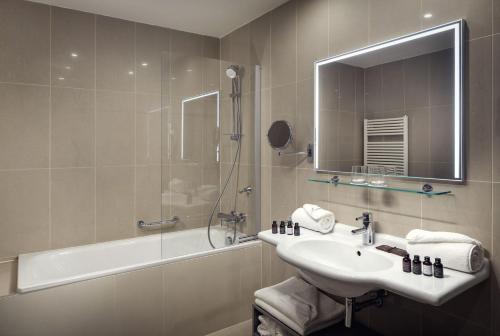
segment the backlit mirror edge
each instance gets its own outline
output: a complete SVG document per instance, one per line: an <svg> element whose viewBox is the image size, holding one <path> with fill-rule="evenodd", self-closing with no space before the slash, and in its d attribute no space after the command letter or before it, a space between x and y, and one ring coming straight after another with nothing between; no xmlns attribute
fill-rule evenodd
<svg viewBox="0 0 500 336"><path fill-rule="evenodd" d="M318 131L319 123L319 66L330 63L354 56L381 49L445 31L450 30L454 30L454 119L455 123L454 132L454 179L449 179L433 178L429 177L397 176L390 176L396 180L427 181L457 183L465 183L464 143L463 92L464 46L464 30L465 22L462 18L454 21L406 35L371 45L358 49L323 59L314 62L314 128L313 132L314 140L314 169L318 173L345 175L350 175L350 172L330 170L323 170L319 168L319 135Z"/></svg>

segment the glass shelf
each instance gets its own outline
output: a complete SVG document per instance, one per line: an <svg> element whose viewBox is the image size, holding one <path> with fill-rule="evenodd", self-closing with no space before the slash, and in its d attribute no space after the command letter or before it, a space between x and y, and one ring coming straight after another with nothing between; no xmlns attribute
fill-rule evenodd
<svg viewBox="0 0 500 336"><path fill-rule="evenodd" d="M391 191L411 193L415 194L419 194L429 196L434 196L447 195L451 194L451 191L432 191L426 192L422 190L396 187L384 186L375 186L367 184L355 184L348 182L344 182L340 181L336 182L327 179L323 179L309 178L308 181L336 185L340 185L360 188L377 189Z"/></svg>

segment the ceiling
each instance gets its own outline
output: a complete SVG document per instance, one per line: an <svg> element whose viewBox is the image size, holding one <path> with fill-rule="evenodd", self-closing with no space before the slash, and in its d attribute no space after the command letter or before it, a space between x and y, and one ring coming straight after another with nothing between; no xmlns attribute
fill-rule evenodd
<svg viewBox="0 0 500 336"><path fill-rule="evenodd" d="M108 16L149 24L161 26L220 38L267 12L288 1L289 0L31 0L36 2Z"/></svg>

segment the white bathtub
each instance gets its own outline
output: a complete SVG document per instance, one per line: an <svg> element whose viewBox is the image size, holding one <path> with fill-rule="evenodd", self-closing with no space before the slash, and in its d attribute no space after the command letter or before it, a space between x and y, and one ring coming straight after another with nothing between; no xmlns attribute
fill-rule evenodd
<svg viewBox="0 0 500 336"><path fill-rule="evenodd" d="M189 230L169 233L149 235L142 237L107 242L68 248L20 255L18 265L18 292L23 293L114 274L201 256L239 248L246 247L250 244L258 244L258 241L252 241L247 243L212 249L207 241L207 228ZM212 240L216 246L224 246L225 231L215 227L212 231Z"/></svg>

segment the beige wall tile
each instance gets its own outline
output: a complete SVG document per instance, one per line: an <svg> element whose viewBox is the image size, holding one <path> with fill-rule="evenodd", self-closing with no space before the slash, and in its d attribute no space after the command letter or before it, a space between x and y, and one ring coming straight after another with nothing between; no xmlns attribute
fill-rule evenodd
<svg viewBox="0 0 500 336"><path fill-rule="evenodd" d="M102 16L96 16L96 89L103 90L134 91L135 72L134 59L134 39L135 25L133 22Z"/></svg>
<svg viewBox="0 0 500 336"><path fill-rule="evenodd" d="M250 23L250 40L252 51L250 55L250 60L251 64L256 64L261 65L262 69L261 76L261 89L268 89L271 84L271 79L270 77L271 73L270 69L271 55L271 14L268 13Z"/></svg>
<svg viewBox="0 0 500 336"><path fill-rule="evenodd" d="M161 220L161 204L162 200L161 189L161 166L156 165L154 166L135 167L135 183L136 187L135 194L136 211L135 220L154 221Z"/></svg>
<svg viewBox="0 0 500 336"><path fill-rule="evenodd" d="M223 329L213 333L208 334L207 336L246 336L252 333L253 324L252 326L252 320L246 320L248 321L241 322L232 326Z"/></svg>
<svg viewBox="0 0 500 336"><path fill-rule="evenodd" d="M141 165L148 164L161 165L162 127L162 107L161 96L154 94L136 94L135 122L136 132L135 138L136 146L136 164Z"/></svg>
<svg viewBox="0 0 500 336"><path fill-rule="evenodd" d="M106 167L97 169L96 174L96 241L104 241L128 238L135 236L134 209L134 167Z"/></svg>
<svg viewBox="0 0 500 336"><path fill-rule="evenodd" d="M495 333L500 333L500 322L498 318L496 318L500 313L500 248L500 240L497 235L493 239L493 256L491 259L491 271L490 275L491 283L491 296L492 309L491 313L492 319L492 328ZM494 231L496 227L499 230L500 223L497 216L494 225Z"/></svg>
<svg viewBox="0 0 500 336"><path fill-rule="evenodd" d="M134 162L134 137L135 129L134 94L130 93L103 91L97 91L96 96L96 163L98 166L115 165L132 165Z"/></svg>
<svg viewBox="0 0 500 336"><path fill-rule="evenodd" d="M89 167L94 165L95 115L95 109L94 105L95 93L89 90L62 88L53 88L51 95L52 106L51 123L51 155L52 167Z"/></svg>
<svg viewBox="0 0 500 336"><path fill-rule="evenodd" d="M10 0L1 1L0 8L0 36L3 51L0 55L0 82L12 82L42 84L49 84L50 68L50 63L49 59L50 51L49 43L50 39L50 7L26 1Z"/></svg>
<svg viewBox="0 0 500 336"><path fill-rule="evenodd" d="M278 220L285 220L289 218L297 206L297 202L296 195L297 195L296 172L295 168L276 167L272 167L271 184L271 218Z"/></svg>
<svg viewBox="0 0 500 336"><path fill-rule="evenodd" d="M24 294L11 296L0 299L0 335L34 335L41 336L64 335L73 335L77 336L90 335L102 336L114 334L114 317L115 313L114 292L114 277L106 277ZM23 318L19 318L19 312L23 312Z"/></svg>
<svg viewBox="0 0 500 336"><path fill-rule="evenodd" d="M163 288L162 277L162 267L152 267L133 272L123 273L116 276L116 329L117 335L145 335L149 336L162 335L163 315L163 302L162 298Z"/></svg>
<svg viewBox="0 0 500 336"><path fill-rule="evenodd" d="M297 51L297 44L296 35L297 27L296 23L297 19L297 3L295 0L286 3L272 12L271 23L271 62L272 66L271 71L271 83L272 87L293 83L296 81Z"/></svg>
<svg viewBox="0 0 500 336"><path fill-rule="evenodd" d="M491 148L492 144L491 125L491 116L492 102L490 98L492 93L492 80L491 37L487 37L469 42L469 66L466 73L466 77L468 81L468 104L466 99L465 107L468 112L465 119L466 149L466 157L467 178L470 180L491 181L491 167L492 157Z"/></svg>
<svg viewBox="0 0 500 336"><path fill-rule="evenodd" d="M488 334L488 329L487 329L467 320L451 315L434 310L428 309L429 310L424 310L423 315L422 333L423 335L435 333L436 334L445 334L454 335L458 334L469 335L484 335ZM446 324L442 322L446 320Z"/></svg>
<svg viewBox="0 0 500 336"><path fill-rule="evenodd" d="M368 45L369 37L369 0L330 0L330 19L329 48L329 54L334 55L363 47Z"/></svg>
<svg viewBox="0 0 500 336"><path fill-rule="evenodd" d="M493 38L493 71L494 69L493 78L493 100L494 104L493 109L493 176L493 181L500 182L500 113L500 43L500 35L495 35Z"/></svg>
<svg viewBox="0 0 500 336"><path fill-rule="evenodd" d="M15 293L17 286L17 264L18 266L17 260L8 260L0 262L0 297L2 296L9 295Z"/></svg>
<svg viewBox="0 0 500 336"><path fill-rule="evenodd" d="M500 202L500 183L493 183L493 203L492 201L493 207L493 232L492 232L495 239L500 239L500 208L498 205ZM500 250L497 251L500 253Z"/></svg>
<svg viewBox="0 0 500 336"><path fill-rule="evenodd" d="M491 224L492 188L491 183L473 182L469 182L466 186L460 185L452 186L447 184L447 189L452 190L452 195L439 197L422 198L422 223L423 229L434 231L448 231L466 234L481 241L488 251L491 247Z"/></svg>
<svg viewBox="0 0 500 336"><path fill-rule="evenodd" d="M421 28L420 7L420 2L412 0L370 0L370 22L369 31L370 43L382 41L417 31ZM394 13L398 13L398 15L394 15Z"/></svg>
<svg viewBox="0 0 500 336"><path fill-rule="evenodd" d="M430 27L460 19L465 19L469 32L468 31L469 38L475 38L492 34L492 18L491 14L492 8L492 1L486 0L422 0L422 15L426 13L431 13L432 17L428 19L423 19L422 21L424 28Z"/></svg>
<svg viewBox="0 0 500 336"><path fill-rule="evenodd" d="M51 174L51 236L51 248L60 248L94 243L95 231L95 168L77 168L75 169L54 169Z"/></svg>
<svg viewBox="0 0 500 336"><path fill-rule="evenodd" d="M169 53L170 35L170 30L164 28L142 24L136 24L135 46L136 50L136 90L140 92L155 93L160 94L162 89L161 85L162 63L162 53Z"/></svg>
<svg viewBox="0 0 500 336"><path fill-rule="evenodd" d="M329 0L312 0L308 1L299 1L297 7L297 81L304 79L313 78L313 62L320 59L324 58L328 55L329 15Z"/></svg>
<svg viewBox="0 0 500 336"><path fill-rule="evenodd" d="M310 178L324 178L324 175L316 173L313 169L297 169L297 207L301 207L304 203L311 203L316 204L320 206L325 206L328 202L328 185L326 184L311 182L307 180Z"/></svg>
<svg viewBox="0 0 500 336"><path fill-rule="evenodd" d="M271 123L278 120L285 120L291 125L293 129L297 129L300 127L297 122L297 83L278 87L271 89ZM296 165L297 156L282 156L278 155L278 151L272 150L272 166L282 166L291 167ZM265 128L266 135L271 124ZM294 151L293 146L290 146L288 151Z"/></svg>
<svg viewBox="0 0 500 336"><path fill-rule="evenodd" d="M497 34L500 33L500 1L498 0L493 0L493 33Z"/></svg>
<svg viewBox="0 0 500 336"><path fill-rule="evenodd" d="M22 85L0 84L0 117L1 121L0 126L0 169L39 168L47 168L49 164L49 87Z"/></svg>
<svg viewBox="0 0 500 336"><path fill-rule="evenodd" d="M60 86L91 89L95 88L95 47L94 43L95 33L95 15L56 7L53 7L51 16L52 22L51 31L52 35L51 46L51 80L53 86Z"/></svg>
<svg viewBox="0 0 500 336"><path fill-rule="evenodd" d="M49 170L24 170L22 171L6 171L0 172L0 189L2 192L0 198L0 213L2 213L2 217L0 222L3 232L0 238L0 257L12 257L22 253L49 249Z"/></svg>
<svg viewBox="0 0 500 336"><path fill-rule="evenodd" d="M250 315L250 303L246 301L256 289L252 283L257 280L252 278L260 275L256 272L245 268L239 260L246 253L253 254L254 250L257 254L260 247L248 251L243 250L235 250L200 258L164 265L165 307L165 320L166 334L184 335L204 335L224 328L248 319ZM251 279L244 279L248 272L252 273ZM198 281L203 277L203 285ZM248 255L252 261L254 256Z"/></svg>

